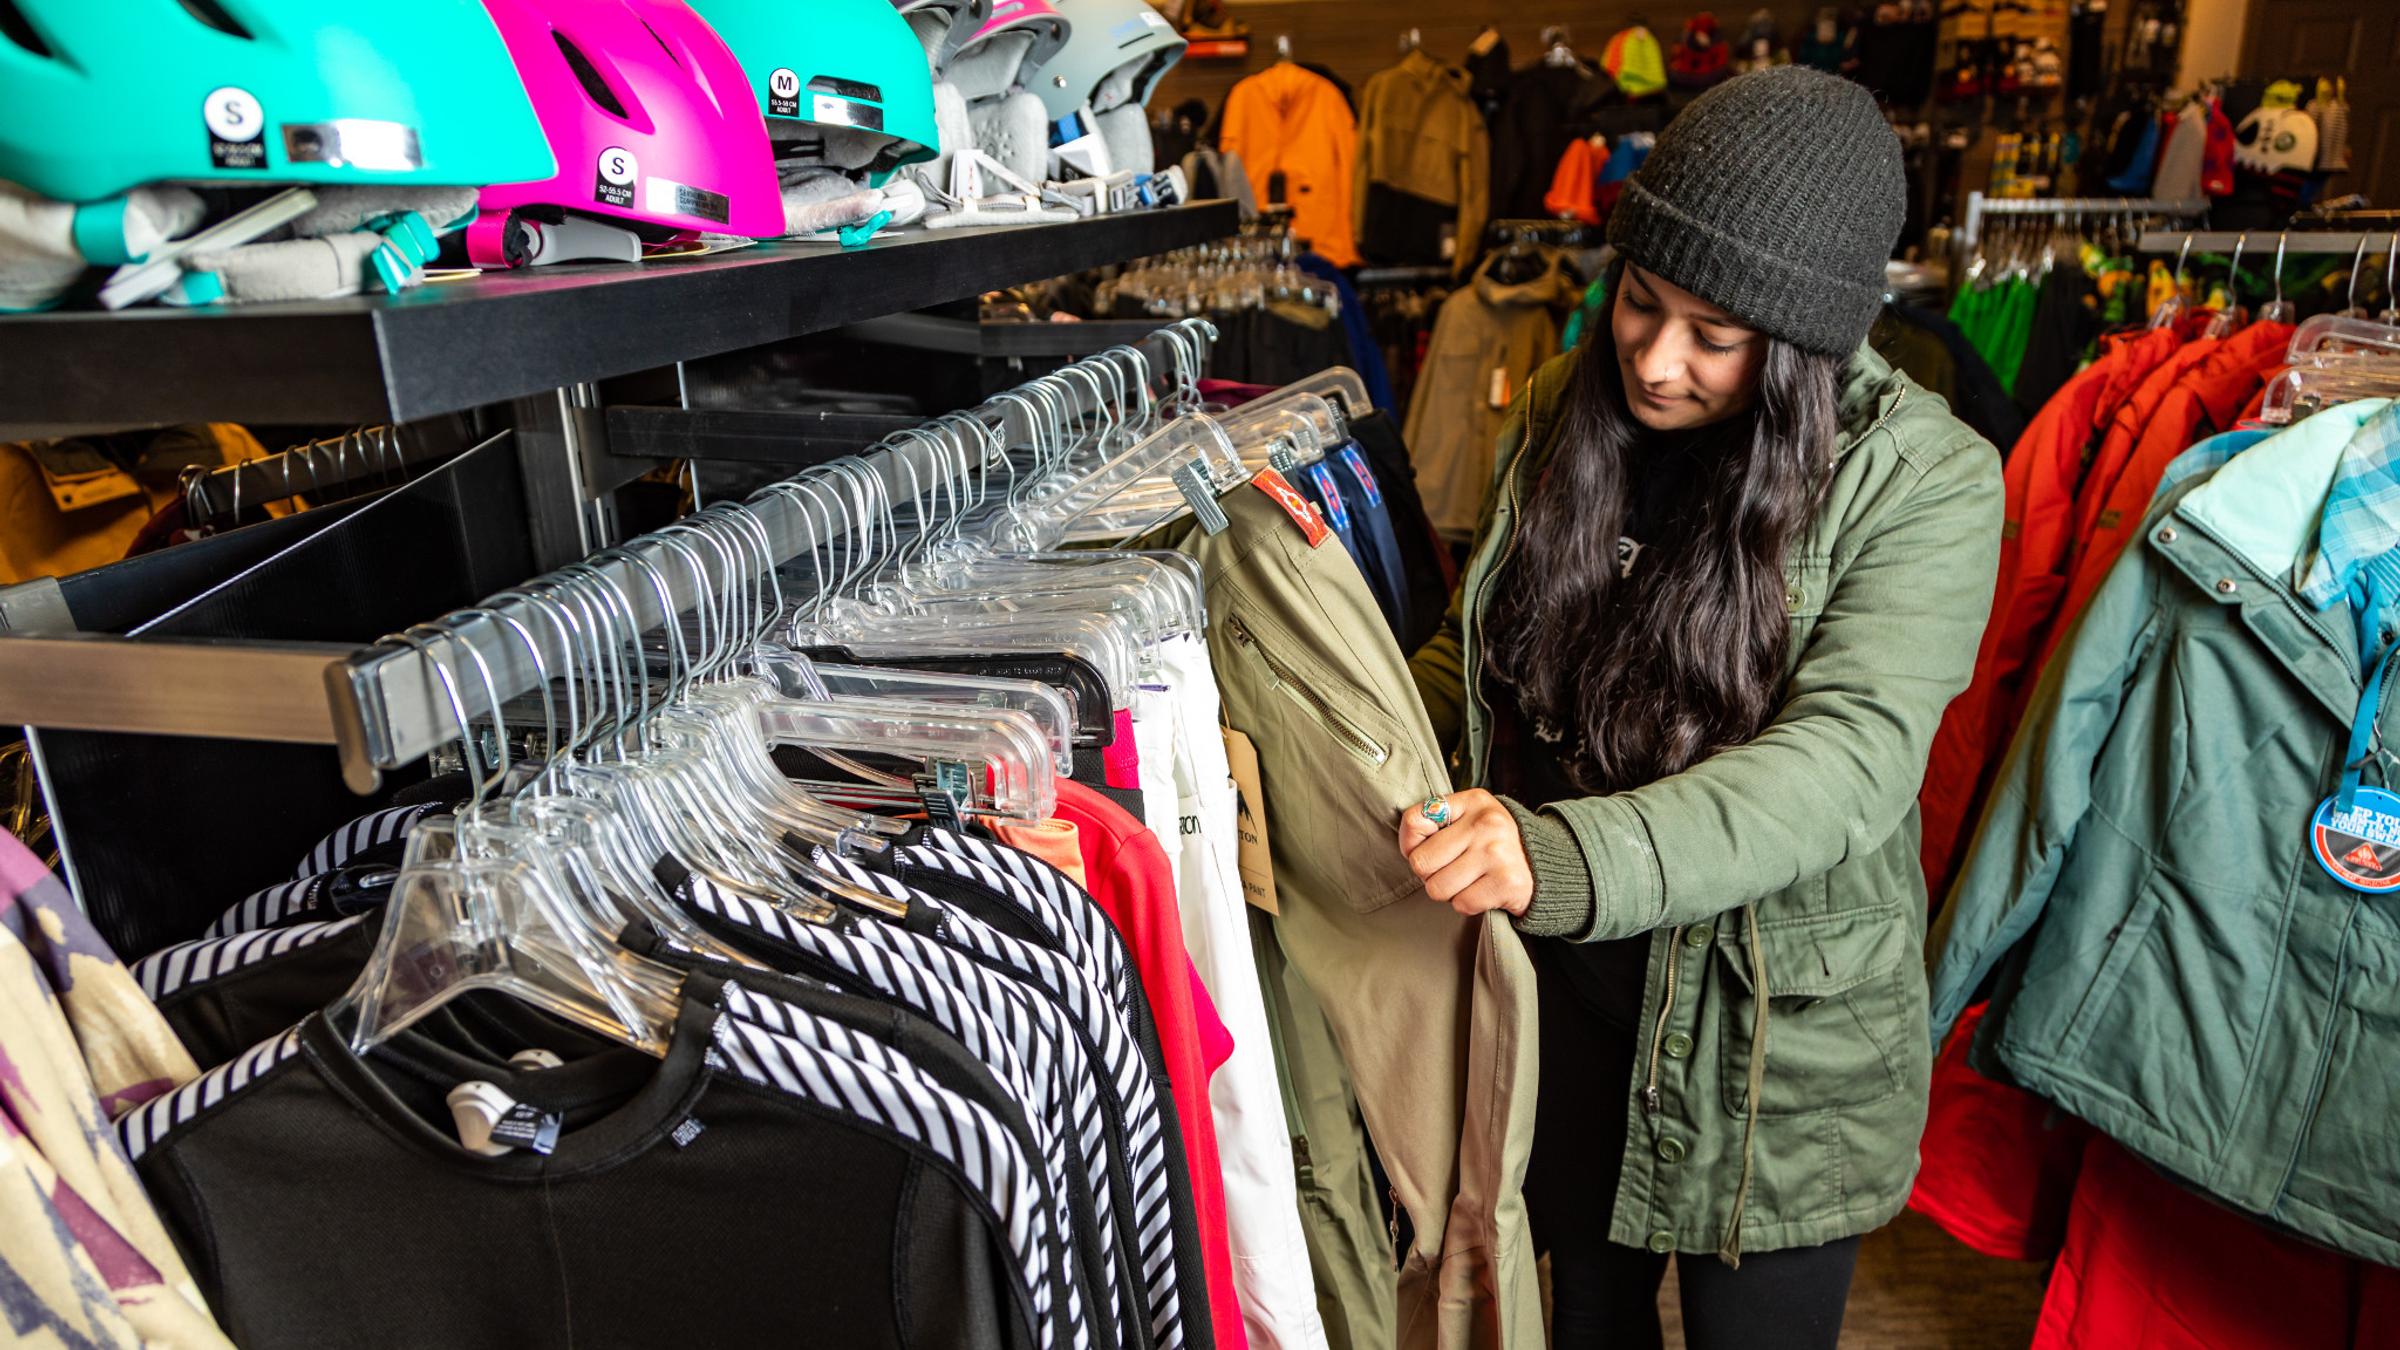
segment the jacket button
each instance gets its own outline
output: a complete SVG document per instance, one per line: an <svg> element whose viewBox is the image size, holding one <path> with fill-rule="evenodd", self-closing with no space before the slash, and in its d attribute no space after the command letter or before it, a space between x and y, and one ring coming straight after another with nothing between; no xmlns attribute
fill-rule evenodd
<svg viewBox="0 0 2400 1350"><path fill-rule="evenodd" d="M1684 940L1688 946L1696 949L1704 947L1713 939L1713 928L1709 925L1704 923L1693 926L1686 931Z"/></svg>
<svg viewBox="0 0 2400 1350"><path fill-rule="evenodd" d="M1801 605L1803 598L1801 591L1797 588L1787 588L1786 596L1787 608L1796 608Z"/></svg>
<svg viewBox="0 0 2400 1350"><path fill-rule="evenodd" d="M1675 1240L1671 1232L1660 1230L1650 1234L1647 1240L1647 1246L1650 1251L1657 1254L1667 1254L1673 1250Z"/></svg>
<svg viewBox="0 0 2400 1350"><path fill-rule="evenodd" d="M2219 579L2215 584L2215 589L2219 592L2225 594L2233 594L2237 589L2237 584L2233 579Z"/></svg>
<svg viewBox="0 0 2400 1350"><path fill-rule="evenodd" d="M1669 1164L1679 1163L1686 1155L1686 1146L1681 1140L1671 1137L1666 1137L1659 1140L1656 1147L1658 1158Z"/></svg>
<svg viewBox="0 0 2400 1350"><path fill-rule="evenodd" d="M2156 537L2160 543L2171 544L2179 538L2179 532L2169 525L2160 529Z"/></svg>
<svg viewBox="0 0 2400 1350"><path fill-rule="evenodd" d="M1683 1032L1675 1032L1666 1037L1663 1044L1664 1053L1670 1058L1681 1059L1689 1055L1693 1047L1693 1039Z"/></svg>

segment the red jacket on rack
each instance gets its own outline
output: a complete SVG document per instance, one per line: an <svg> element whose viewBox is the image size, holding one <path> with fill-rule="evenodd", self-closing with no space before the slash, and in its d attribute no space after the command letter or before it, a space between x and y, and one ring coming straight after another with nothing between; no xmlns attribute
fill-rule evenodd
<svg viewBox="0 0 2400 1350"><path fill-rule="evenodd" d="M1921 795L1923 865L1931 893L1939 902L1966 842L1985 779L2002 752L2031 686L2033 657L2065 591L2076 497L2083 479L2088 447L2142 380L2185 341L2179 327L2104 339L2104 355L2071 379L2045 404L2006 459L2003 533L1994 603L1978 652L1975 675L1968 689L1951 703L1936 734Z"/></svg>

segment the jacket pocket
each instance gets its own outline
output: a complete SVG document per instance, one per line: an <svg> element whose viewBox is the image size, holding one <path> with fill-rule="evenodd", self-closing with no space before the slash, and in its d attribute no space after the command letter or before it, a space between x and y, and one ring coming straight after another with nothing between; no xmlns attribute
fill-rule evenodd
<svg viewBox="0 0 2400 1350"><path fill-rule="evenodd" d="M1260 747L1263 792L1279 886L1297 887L1310 897L1337 901L1358 912L1373 912L1406 895L1421 892L1421 885L1396 847L1399 813L1448 785L1414 781L1420 761L1393 720L1275 624L1252 611L1235 608L1226 614L1222 630L1243 667L1237 674L1250 688L1268 687L1248 699L1238 726Z"/></svg>
<svg viewBox="0 0 2400 1350"><path fill-rule="evenodd" d="M1360 720L1343 712L1324 689L1323 681L1313 680L1301 670L1301 658L1289 652L1280 654L1237 614L1228 616L1226 627L1234 642L1260 662L1276 691L1292 701L1322 733L1370 769L1381 768L1390 758L1392 744L1362 725Z"/></svg>
<svg viewBox="0 0 2400 1350"><path fill-rule="evenodd" d="M1769 992L1766 1065L1760 1114L1762 1118L1806 1116L1851 1109L1886 1099L1901 1091L1907 1080L1900 1048L1908 1036L1924 1040L1920 1016L1911 1017L1912 1002L1922 1003L1911 978L1912 930L1901 904L1888 904L1877 908L1765 921L1762 925ZM1719 923L1716 945L1723 972L1717 984L1726 997L1719 1024L1722 1099L1729 1116L1744 1117L1756 1002L1747 934L1735 913Z"/></svg>
<svg viewBox="0 0 2400 1350"><path fill-rule="evenodd" d="M1818 556L1790 558L1784 565L1785 601L1789 625L1791 661L1795 666L1824 610L1832 583L1830 558Z"/></svg>

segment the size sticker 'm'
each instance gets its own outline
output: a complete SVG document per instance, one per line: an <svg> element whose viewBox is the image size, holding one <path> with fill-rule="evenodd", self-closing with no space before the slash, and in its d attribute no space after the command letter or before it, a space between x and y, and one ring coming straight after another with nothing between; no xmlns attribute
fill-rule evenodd
<svg viewBox="0 0 2400 1350"><path fill-rule="evenodd" d="M600 203L620 208L631 208L635 200L635 185L639 172L638 161L634 153L621 147L609 147L601 152L597 159L594 199Z"/></svg>
<svg viewBox="0 0 2400 1350"><path fill-rule="evenodd" d="M789 68L777 68L771 73L768 83L768 111L771 116L798 117L801 82L796 72Z"/></svg>
<svg viewBox="0 0 2400 1350"><path fill-rule="evenodd" d="M236 86L223 86L211 91L203 101L203 117L210 139L211 163L218 169L263 170L266 166L263 109L258 99L247 90Z"/></svg>

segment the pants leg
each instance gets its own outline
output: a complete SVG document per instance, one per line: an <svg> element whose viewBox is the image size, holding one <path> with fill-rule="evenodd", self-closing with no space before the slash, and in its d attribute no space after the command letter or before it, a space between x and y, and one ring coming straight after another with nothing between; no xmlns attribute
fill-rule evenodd
<svg viewBox="0 0 2400 1350"><path fill-rule="evenodd" d="M1249 916L1285 1100L1304 1235L1322 1322L1330 1350L1391 1350L1395 1342L1396 1266L1379 1206L1358 1105L1331 1029L1316 998L1287 966L1275 919L1255 909Z"/></svg>
<svg viewBox="0 0 2400 1350"><path fill-rule="evenodd" d="M1551 964L1550 953L1536 952L1542 1066L1532 1153L1523 1189L1535 1243L1550 1255L1552 1283L1552 1350L1659 1350L1663 1340L1656 1299L1669 1257L1611 1242L1608 1237L1624 1149L1626 1102L1635 1067L1635 1035L1595 1015Z"/></svg>
<svg viewBox="0 0 2400 1350"><path fill-rule="evenodd" d="M1636 1033L1594 1013L1545 959L1538 959L1543 1064L1533 1153L1524 1188L1536 1242L1548 1250L1553 1266L1552 1350L1657 1350L1664 1342L1656 1300L1669 1257L1608 1241L1626 1136L1627 1101L1636 1064ZM1675 1256L1687 1350L1835 1350L1860 1244L1855 1237L1820 1246L1746 1255L1738 1270L1707 1254Z"/></svg>
<svg viewBox="0 0 2400 1350"><path fill-rule="evenodd" d="M1676 1264L1688 1350L1836 1350L1861 1238L1853 1237L1817 1246L1746 1255L1736 1270L1712 1255L1680 1254Z"/></svg>

